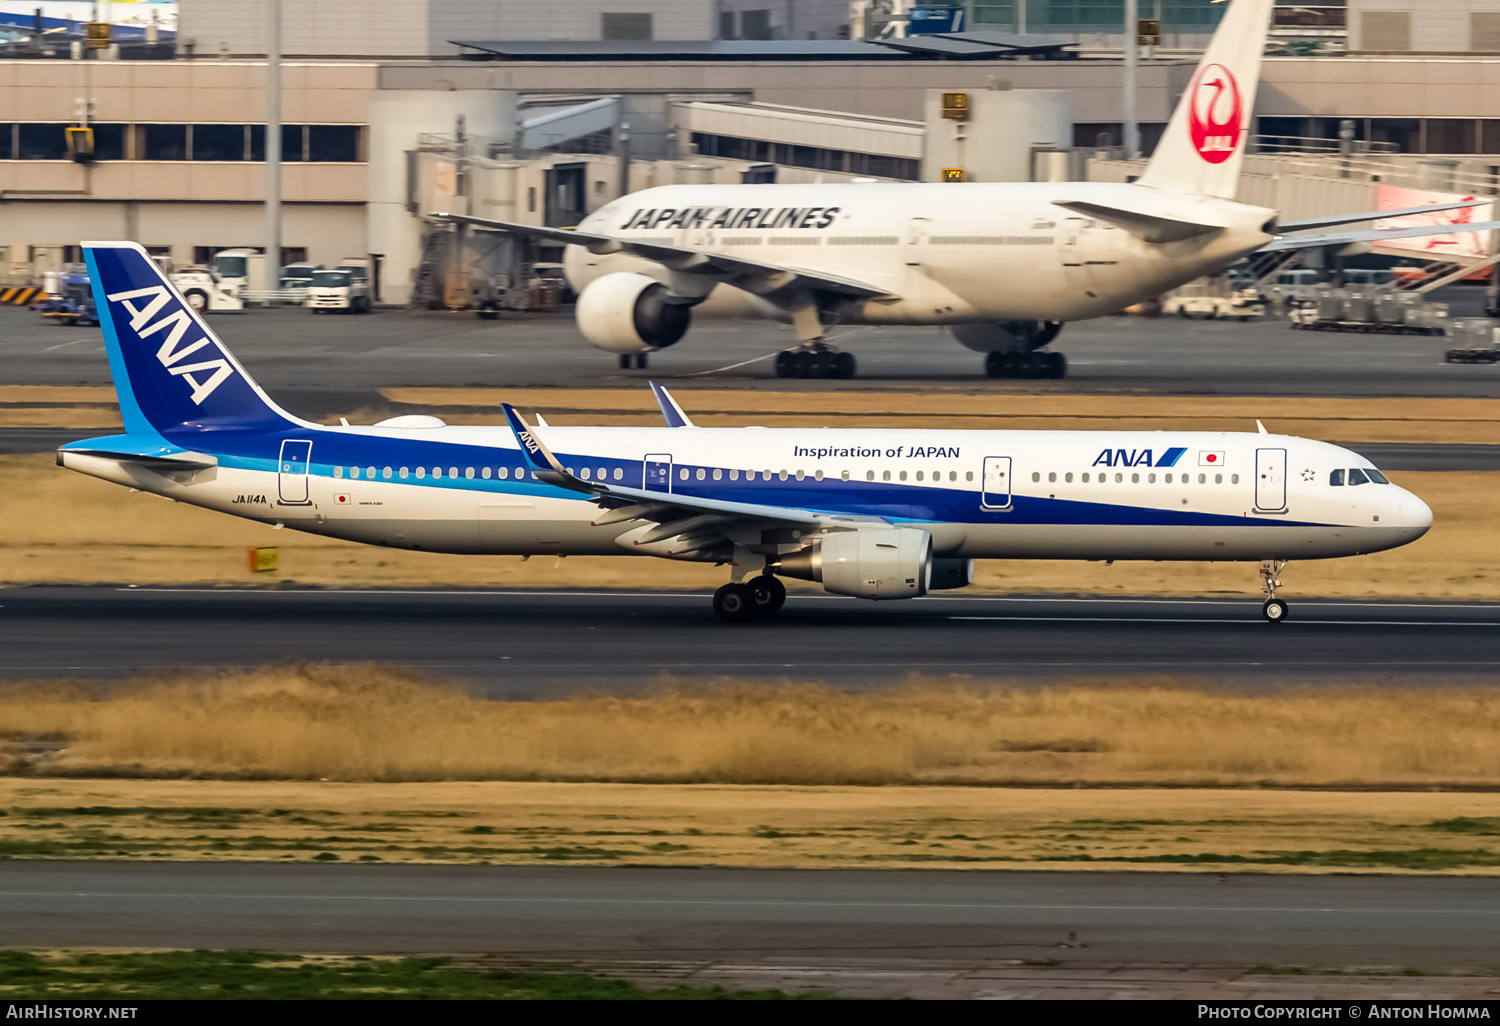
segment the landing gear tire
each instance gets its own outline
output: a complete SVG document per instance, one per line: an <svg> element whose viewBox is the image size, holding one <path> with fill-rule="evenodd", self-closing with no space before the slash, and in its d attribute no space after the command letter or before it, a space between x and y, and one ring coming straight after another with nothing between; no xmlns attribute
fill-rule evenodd
<svg viewBox="0 0 1500 1026"><path fill-rule="evenodd" d="M624 370L635 369L646 369L648 365L648 353L626 353L618 355L618 368Z"/></svg>
<svg viewBox="0 0 1500 1026"><path fill-rule="evenodd" d="M748 585L752 598L754 614L763 616L777 613L784 604L786 597L786 587L773 575L761 575L751 580Z"/></svg>
<svg viewBox="0 0 1500 1026"><path fill-rule="evenodd" d="M713 610L718 619L726 623L739 623L749 619L755 613L755 600L751 588L737 582L731 582L720 587L716 592L713 599Z"/></svg>
<svg viewBox="0 0 1500 1026"><path fill-rule="evenodd" d="M195 311L201 313L206 312L209 303L207 294L200 290L188 290L184 296L188 305Z"/></svg>
<svg viewBox="0 0 1500 1026"><path fill-rule="evenodd" d="M777 354L775 361L775 373L778 378L844 379L854 379L857 365L854 357L850 354L824 347L785 350Z"/></svg>
<svg viewBox="0 0 1500 1026"><path fill-rule="evenodd" d="M1268 622L1275 623L1285 622L1289 615L1289 607L1285 601L1278 599L1268 599L1263 606L1263 615Z"/></svg>
<svg viewBox="0 0 1500 1026"><path fill-rule="evenodd" d="M1010 379L1064 379L1067 373L1067 362L1064 354L1053 352L1034 352L1000 351L987 354L985 362L985 373L989 378Z"/></svg>

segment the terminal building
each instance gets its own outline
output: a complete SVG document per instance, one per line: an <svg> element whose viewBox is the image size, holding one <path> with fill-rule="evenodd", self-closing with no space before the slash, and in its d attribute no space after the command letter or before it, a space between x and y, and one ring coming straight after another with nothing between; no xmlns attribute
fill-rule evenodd
<svg viewBox="0 0 1500 1026"><path fill-rule="evenodd" d="M968 0L964 32L922 34L894 31L909 6L894 0L774 4L767 0L557 0L541 7L508 0L332 0L316 5L284 5L282 84L283 263L371 260L381 303L482 303L488 282L516 291L515 275L557 256L504 243L454 252L427 215L439 210L534 224L569 225L624 192L679 182L822 182L874 180L1128 180L1141 166L1122 150L1122 0ZM0 46L0 284L25 284L75 257L83 238L133 238L178 265L208 262L218 250L264 242L266 71L265 3L182 0L175 45L115 60ZM1247 164L1241 198L1278 207L1291 217L1374 208L1379 185L1490 196L1500 192L1500 11L1492 0L1329 0L1281 6L1255 109L1256 154ZM1138 107L1146 152L1159 136L1222 6L1202 0L1139 0L1160 25L1139 66ZM92 128L88 160L69 150L68 127ZM968 94L967 119L944 117L942 95Z"/></svg>

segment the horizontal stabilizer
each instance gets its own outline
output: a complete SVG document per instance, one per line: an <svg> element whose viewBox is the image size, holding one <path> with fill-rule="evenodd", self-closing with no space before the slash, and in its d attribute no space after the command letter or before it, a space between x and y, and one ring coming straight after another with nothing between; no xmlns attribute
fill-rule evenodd
<svg viewBox="0 0 1500 1026"><path fill-rule="evenodd" d="M196 470L218 466L218 459L211 455L189 451L173 446L154 436L140 436L130 434L93 438L67 444L57 451L57 462L61 467L65 453L108 459L164 470Z"/></svg>
<svg viewBox="0 0 1500 1026"><path fill-rule="evenodd" d="M1279 223L1276 230L1280 232L1302 231L1368 221L1398 218L1474 207L1493 201L1472 199L1454 203L1426 205L1308 219Z"/></svg>
<svg viewBox="0 0 1500 1026"><path fill-rule="evenodd" d="M1180 241L1222 231L1223 226L1209 225L1082 201L1060 202L1056 205L1114 224L1146 242L1160 244Z"/></svg>

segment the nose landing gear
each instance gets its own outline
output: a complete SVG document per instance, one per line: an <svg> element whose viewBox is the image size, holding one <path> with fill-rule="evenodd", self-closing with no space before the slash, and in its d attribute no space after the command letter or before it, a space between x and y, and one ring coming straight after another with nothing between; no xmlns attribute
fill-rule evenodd
<svg viewBox="0 0 1500 1026"><path fill-rule="evenodd" d="M1276 591L1281 585L1279 575L1287 564L1286 560L1263 560L1260 569L1263 591L1267 597L1263 605L1263 615L1268 622L1280 624L1289 617L1289 607L1286 602L1276 597Z"/></svg>

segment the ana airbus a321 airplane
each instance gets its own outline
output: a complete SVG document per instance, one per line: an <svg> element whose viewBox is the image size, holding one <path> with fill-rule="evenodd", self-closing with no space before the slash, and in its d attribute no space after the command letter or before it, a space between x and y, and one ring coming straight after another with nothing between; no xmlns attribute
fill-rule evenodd
<svg viewBox="0 0 1500 1026"><path fill-rule="evenodd" d="M944 325L969 349L985 353L989 377L1064 377L1064 354L1039 351L1057 337L1063 323L1113 313L1205 275L1221 272L1251 253L1495 228L1495 222L1314 235L1289 233L1464 206L1478 201L1282 222L1276 210L1235 202L1274 0L1233 0L1142 177L1134 183L913 183L681 185L646 189L603 205L573 229L540 227L459 215L436 215L457 223L566 244L564 270L579 299L575 313L580 331L598 347L621 355L621 365L645 366L646 354L679 343L690 327L694 308L712 296L713 304L791 322L801 345L777 355L779 377L854 377L854 356L837 351L823 338L832 325Z"/></svg>
<svg viewBox="0 0 1500 1026"><path fill-rule="evenodd" d="M655 386L666 428L531 426L507 404L505 427L449 427L433 416L402 416L371 426L321 426L290 416L263 392L137 243L99 242L83 244L126 433L69 443L58 450L58 465L132 488L279 527L388 547L459 554L636 555L728 566L730 579L713 597L718 617L733 622L778 610L786 595L780 576L815 581L832 593L877 600L909 598L970 584L974 559L1186 560L1259 562L1268 621L1284 622L1289 607L1276 593L1285 560L1360 555L1408 544L1429 530L1432 511L1415 495L1391 483L1363 456L1327 443L1263 433L881 430L696 428L663 388Z"/></svg>

